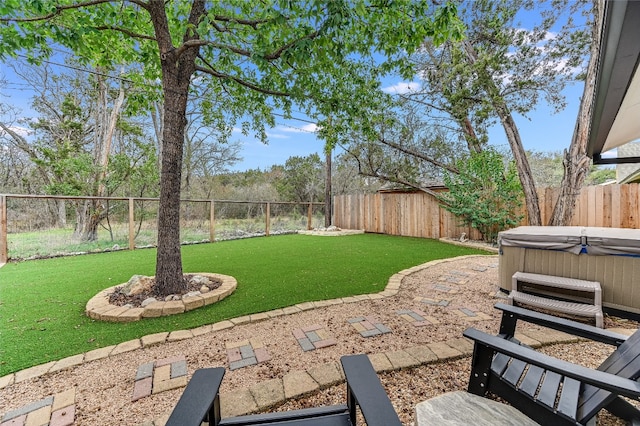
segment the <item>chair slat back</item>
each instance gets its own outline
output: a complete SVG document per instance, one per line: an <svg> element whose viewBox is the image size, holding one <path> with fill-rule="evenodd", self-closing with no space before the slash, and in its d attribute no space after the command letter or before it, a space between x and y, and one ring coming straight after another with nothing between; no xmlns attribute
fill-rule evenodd
<svg viewBox="0 0 640 426"><path fill-rule="evenodd" d="M597 369L602 371L633 380L637 380L640 376L640 329L632 335L613 352ZM579 419L588 419L592 417L616 397L609 392L589 385L585 384L579 409Z"/></svg>

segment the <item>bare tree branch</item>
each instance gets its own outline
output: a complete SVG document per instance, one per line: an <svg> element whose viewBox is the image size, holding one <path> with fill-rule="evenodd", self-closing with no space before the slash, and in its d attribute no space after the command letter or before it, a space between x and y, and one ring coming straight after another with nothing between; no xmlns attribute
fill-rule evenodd
<svg viewBox="0 0 640 426"><path fill-rule="evenodd" d="M412 156L419 158L432 164L438 167L442 168L451 172L455 174L460 174L457 168L441 162L435 159L417 151L413 149L402 146L394 142L389 141L379 136L378 140L379 142L392 148Z"/></svg>
<svg viewBox="0 0 640 426"><path fill-rule="evenodd" d="M349 155L353 157L356 161L358 166L358 174L362 176L372 177L383 180L388 182L399 183L408 187L424 192L433 196L438 197L437 193L427 188L421 186L414 183L401 178L397 176L391 176L380 172L369 165L368 170L364 170L361 160L357 155L346 147L342 146Z"/></svg>

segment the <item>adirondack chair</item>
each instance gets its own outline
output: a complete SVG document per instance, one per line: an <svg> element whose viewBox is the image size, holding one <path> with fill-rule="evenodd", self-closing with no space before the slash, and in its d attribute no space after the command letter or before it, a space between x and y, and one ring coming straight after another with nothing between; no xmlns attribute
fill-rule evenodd
<svg viewBox="0 0 640 426"><path fill-rule="evenodd" d="M368 426L401 426L400 421L369 360L366 355L342 356L341 360L347 383L347 404L340 405L254 415L248 415L221 419L219 396L218 391L225 371L223 367L200 369L196 370L168 420L165 426L199 426L204 422L208 422L209 426L269 425L274 426L294 425L317 426L348 426L356 424L356 407L358 405Z"/></svg>
<svg viewBox="0 0 640 426"><path fill-rule="evenodd" d="M636 381L640 376L640 330L629 337L572 321L504 304L497 304L495 308L503 310L499 336L492 336L472 328L466 330L462 335L475 341L468 392L483 396L489 392L502 398L539 424L558 425L595 425L595 416L603 408L615 415L635 424L640 424L640 411L620 396L640 400L640 384ZM596 370L547 356L521 344L514 336L518 319L618 347Z"/></svg>

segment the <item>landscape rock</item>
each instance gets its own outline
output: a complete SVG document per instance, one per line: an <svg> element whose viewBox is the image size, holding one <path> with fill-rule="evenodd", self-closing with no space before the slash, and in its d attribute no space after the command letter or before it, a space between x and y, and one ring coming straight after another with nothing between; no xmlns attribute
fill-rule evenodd
<svg viewBox="0 0 640 426"><path fill-rule="evenodd" d="M200 293L203 294L201 293L206 293L210 292L210 288L208 286L204 285L200 288Z"/></svg>
<svg viewBox="0 0 640 426"><path fill-rule="evenodd" d="M153 297L150 297L141 302L141 307L145 307L150 304L158 301L157 299Z"/></svg>
<svg viewBox="0 0 640 426"><path fill-rule="evenodd" d="M200 275L195 275L190 278L190 282L193 284L197 284L205 286L209 286L211 283L210 279L204 276Z"/></svg>
<svg viewBox="0 0 640 426"><path fill-rule="evenodd" d="M154 278L141 275L134 275L122 288L123 293L129 296L133 295L137 295L145 292L149 292L153 286L154 282Z"/></svg>

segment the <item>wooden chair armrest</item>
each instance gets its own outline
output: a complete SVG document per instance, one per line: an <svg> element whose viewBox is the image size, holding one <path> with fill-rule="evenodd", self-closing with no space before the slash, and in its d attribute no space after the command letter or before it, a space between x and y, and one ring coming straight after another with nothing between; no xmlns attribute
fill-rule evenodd
<svg viewBox="0 0 640 426"><path fill-rule="evenodd" d="M475 345L480 345L506 355L557 373L614 393L636 399L640 398L640 383L632 380L597 370L591 369L555 358L509 341L497 336L493 336L472 328L469 328L462 333L466 337L475 341Z"/></svg>
<svg viewBox="0 0 640 426"><path fill-rule="evenodd" d="M347 382L348 404L352 418L352 424L355 424L355 407L352 405L355 403L359 406L368 426L401 426L401 423L368 357L363 354L358 355L342 356L341 361Z"/></svg>
<svg viewBox="0 0 640 426"><path fill-rule="evenodd" d="M167 421L166 426L200 426L203 421L208 418L210 426L217 425L220 420L219 390L225 371L221 366L214 368L206 368L196 370Z"/></svg>
<svg viewBox="0 0 640 426"><path fill-rule="evenodd" d="M619 346L626 340L628 336L623 335L585 324L515 306L499 303L493 307L502 311L503 313L499 334L511 337L515 331L517 321L520 320L550 328L584 338L615 346Z"/></svg>

